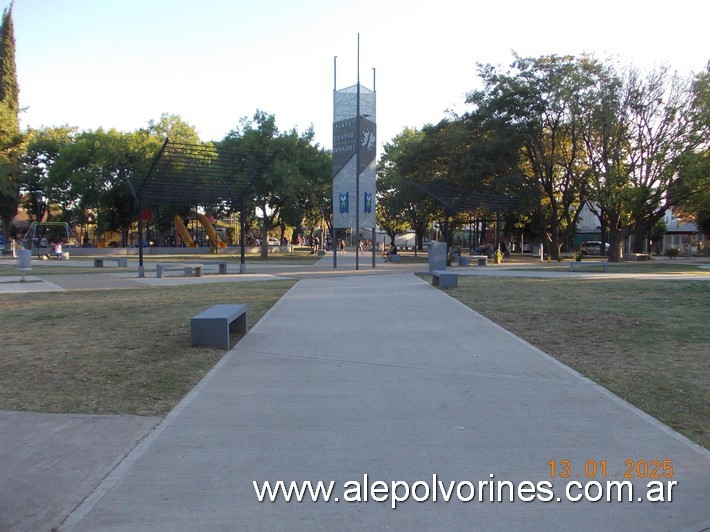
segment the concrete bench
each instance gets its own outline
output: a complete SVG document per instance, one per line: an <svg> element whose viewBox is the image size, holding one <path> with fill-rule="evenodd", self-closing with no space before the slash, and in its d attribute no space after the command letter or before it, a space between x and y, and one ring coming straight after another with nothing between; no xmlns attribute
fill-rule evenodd
<svg viewBox="0 0 710 532"><path fill-rule="evenodd" d="M649 254L645 253L624 253L623 256L624 261L646 261L650 260Z"/></svg>
<svg viewBox="0 0 710 532"><path fill-rule="evenodd" d="M93 267L104 267L104 262L109 261L115 261L118 268L119 267L127 267L127 257L105 257L101 258L93 258Z"/></svg>
<svg viewBox="0 0 710 532"><path fill-rule="evenodd" d="M437 286L441 288L456 288L458 283L458 274L454 272L449 272L442 270L436 270L432 271L433 277L432 282L433 286Z"/></svg>
<svg viewBox="0 0 710 532"><path fill-rule="evenodd" d="M396 262L400 262L400 258L401 258L399 254L393 254L388 256L387 261L392 263Z"/></svg>
<svg viewBox="0 0 710 532"><path fill-rule="evenodd" d="M203 266L217 266L218 268L218 274L227 274L227 268L228 262L226 261L208 261L210 262L205 262L204 261Z"/></svg>
<svg viewBox="0 0 710 532"><path fill-rule="evenodd" d="M469 266L471 260L476 260L478 266L487 266L488 257L485 255L470 255L466 256L460 256L458 260L459 262L459 266Z"/></svg>
<svg viewBox="0 0 710 532"><path fill-rule="evenodd" d="M608 261L571 261L570 264L570 271L574 271L574 266L587 266L594 265L598 266L601 265L605 274L608 270Z"/></svg>
<svg viewBox="0 0 710 532"><path fill-rule="evenodd" d="M217 304L190 318L192 346L201 346L218 347L230 350L230 332L247 333L247 305L241 304Z"/></svg>
<svg viewBox="0 0 710 532"><path fill-rule="evenodd" d="M198 277L202 277L202 273L203 265L195 263L158 263L156 266L156 274L157 278L162 278L165 271L183 271L185 276L192 276L194 271L194 276Z"/></svg>

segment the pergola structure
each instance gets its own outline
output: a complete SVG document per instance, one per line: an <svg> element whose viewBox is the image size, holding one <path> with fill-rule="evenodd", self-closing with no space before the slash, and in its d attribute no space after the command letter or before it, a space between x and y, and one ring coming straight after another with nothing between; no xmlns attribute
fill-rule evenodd
<svg viewBox="0 0 710 532"><path fill-rule="evenodd" d="M496 238L495 245L498 246L500 238L499 232L501 213L509 209L517 203L517 199L511 196L482 192L473 192L457 184L449 182L428 183L424 184L414 181L409 181L410 184L439 203L444 208L444 231L445 239L448 243L448 221L450 217L462 213L470 213L483 210L496 213Z"/></svg>
<svg viewBox="0 0 710 532"><path fill-rule="evenodd" d="M138 205L138 213L142 213L144 207L152 205L215 205L222 204L237 205L240 213L240 242L241 250L240 273L245 272L245 230L244 199L250 192L253 184L268 168L276 157L277 153L268 154L233 150L222 148L213 144L195 144L174 142L167 138L157 153L147 173L140 182L134 182L127 176L127 183ZM139 214L138 218L139 258L139 276L144 277L143 262L143 219Z"/></svg>

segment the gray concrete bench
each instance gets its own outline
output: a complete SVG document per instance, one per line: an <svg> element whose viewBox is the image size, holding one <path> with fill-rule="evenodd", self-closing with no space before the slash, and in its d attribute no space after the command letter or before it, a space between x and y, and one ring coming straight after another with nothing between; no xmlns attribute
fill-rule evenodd
<svg viewBox="0 0 710 532"><path fill-rule="evenodd" d="M217 304L190 318L192 346L201 346L218 347L230 350L230 332L247 333L247 305L241 304Z"/></svg>
<svg viewBox="0 0 710 532"><path fill-rule="evenodd" d="M458 260L460 266L469 266L471 260L476 260L478 266L487 266L488 257L485 255L469 255L467 256L460 256Z"/></svg>
<svg viewBox="0 0 710 532"><path fill-rule="evenodd" d="M400 262L400 258L401 258L399 254L392 254L387 257L387 261L390 262L394 263L395 262Z"/></svg>
<svg viewBox="0 0 710 532"><path fill-rule="evenodd" d="M202 273L203 265L195 263L158 263L156 266L156 274L157 278L162 278L165 271L183 271L185 276L192 276L194 271L194 276L198 277L202 277Z"/></svg>
<svg viewBox="0 0 710 532"><path fill-rule="evenodd" d="M458 274L454 272L449 272L442 270L435 270L431 272L433 276L432 282L433 286L437 286L441 288L453 288L457 287L458 281Z"/></svg>
<svg viewBox="0 0 710 532"><path fill-rule="evenodd" d="M623 256L624 261L646 261L650 260L649 254L645 253L624 253Z"/></svg>
<svg viewBox="0 0 710 532"><path fill-rule="evenodd" d="M104 262L109 261L115 261L118 267L127 267L127 257L104 257L100 258L93 258L93 267L104 267Z"/></svg>
<svg viewBox="0 0 710 532"><path fill-rule="evenodd" d="M571 261L570 264L570 271L574 271L574 266L587 266L594 265L598 266L599 265L603 266L604 273L607 273L608 269L608 261Z"/></svg>

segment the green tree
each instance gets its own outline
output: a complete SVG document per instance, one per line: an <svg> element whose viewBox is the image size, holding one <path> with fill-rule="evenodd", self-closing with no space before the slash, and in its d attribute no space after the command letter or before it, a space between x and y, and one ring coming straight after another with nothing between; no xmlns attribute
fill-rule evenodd
<svg viewBox="0 0 710 532"><path fill-rule="evenodd" d="M616 262L621 260L623 243L631 230L631 218L628 207L631 196L629 132L630 128L629 113L633 92L626 76L617 72L613 65L605 65L599 68L597 86L585 95L581 133L584 143L584 151L590 174L590 208L600 221L603 246L606 241L607 229L609 236L609 261Z"/></svg>
<svg viewBox="0 0 710 532"><path fill-rule="evenodd" d="M0 24L0 218L2 222L5 241L7 241L10 221L15 216L19 202L19 186L20 160L23 138L20 132L18 116L19 110L19 86L16 73L14 28L12 18L12 5L4 10Z"/></svg>
<svg viewBox="0 0 710 532"><path fill-rule="evenodd" d="M677 206L678 214L685 218L691 218L695 220L700 230L706 235L710 235L710 61L704 71L697 75L693 83L692 119L694 124L693 133L697 147L692 151L685 154L679 174L679 180L673 188L670 193L680 197Z"/></svg>
<svg viewBox="0 0 710 532"><path fill-rule="evenodd" d="M405 128L389 142L385 144L377 166L377 198L376 213L378 226L384 228L392 240L396 235L410 228L415 231L415 244L418 249L423 249L424 234L439 209L430 197L426 196L421 190L412 186L410 182L424 173L419 171L420 161L429 159L418 156L425 133L412 128Z"/></svg>
<svg viewBox="0 0 710 532"><path fill-rule="evenodd" d="M632 99L629 109L630 132L629 137L629 176L631 185L629 207L633 228L633 252L643 252L643 244L650 234L650 230L657 221L663 217L667 209L684 200L690 190L682 193L677 181L689 154L694 153L703 139L695 134L696 124L693 119L693 94L690 80L682 78L665 66L654 69L644 76L638 75L632 76L630 80Z"/></svg>
<svg viewBox="0 0 710 532"><path fill-rule="evenodd" d="M63 211L74 215L73 222L96 224L99 231L120 230L123 236L122 243L126 245L126 236L136 214L135 201L127 185L126 179L130 177L132 182L138 182L144 176L161 140L143 130L127 133L111 130L105 131L101 129L94 131L83 131L70 142L61 148L48 173L43 190L48 198L62 207Z"/></svg>
<svg viewBox="0 0 710 532"><path fill-rule="evenodd" d="M327 164L328 160L319 148L312 146L314 134L312 128L300 134L294 129L281 133L276 126L275 117L257 109L252 119L242 118L239 127L231 131L220 143L221 147L243 153L245 157L245 164L249 166L247 174L252 180L250 188L253 201L261 227L261 257L266 258L268 251L268 236L273 227L277 227L283 214L288 215L288 205L293 211L295 203L306 203L302 194L307 193L308 182L324 183L330 173Z"/></svg>
<svg viewBox="0 0 710 532"><path fill-rule="evenodd" d="M49 178L49 171L54 164L62 148L71 143L76 133L76 129L66 126L46 127L41 129L29 130L26 135L25 149L21 159L22 166L21 189L25 191L24 207L28 213L43 215L40 211L42 206L38 201L35 192L40 190L45 191L49 197L55 198L56 203L67 215L71 202L66 196L69 190L69 183L52 183Z"/></svg>
<svg viewBox="0 0 710 532"><path fill-rule="evenodd" d="M192 144L200 144L199 136L194 126L186 122L178 115L172 115L167 113L163 113L158 121L150 120L146 129L147 133L155 138L162 143L167 136L173 142Z"/></svg>
<svg viewBox="0 0 710 532"><path fill-rule="evenodd" d="M537 58L522 58L516 55L510 71L500 72L492 65L481 66L478 72L484 83L484 88L469 95L468 101L488 115L503 119L521 135L520 168L529 186L536 191L539 201L535 210L539 231L544 234L552 257L558 260L561 243L574 233L577 220L588 197L588 172L582 156L583 147L580 134L580 98L594 86L595 77L588 75L594 61L585 57L579 59L569 56L545 56Z"/></svg>
<svg viewBox="0 0 710 532"><path fill-rule="evenodd" d="M293 188L293 193L285 204L279 220L281 227L281 238L285 237L285 228L286 224L298 229L292 233L292 242L296 243L297 231L304 223L311 232L314 227L325 221L329 231L332 231L332 212L331 175L332 159L330 153L316 144L310 144L310 134L299 139L296 145L297 149L290 157L297 162L299 169Z"/></svg>

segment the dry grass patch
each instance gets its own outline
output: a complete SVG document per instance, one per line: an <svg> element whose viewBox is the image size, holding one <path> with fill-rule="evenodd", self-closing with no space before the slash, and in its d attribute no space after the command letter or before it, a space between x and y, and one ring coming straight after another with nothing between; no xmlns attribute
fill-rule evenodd
<svg viewBox="0 0 710 532"><path fill-rule="evenodd" d="M225 353L222 349L191 347L189 318L216 303L244 303L248 305L248 322L252 327L274 303L293 285L296 281L268 281L117 290L88 290L29 294L0 295L0 346L0 409L52 412L71 412L149 415L162 415L168 412L207 372Z"/></svg>
<svg viewBox="0 0 710 532"><path fill-rule="evenodd" d="M710 320L710 282L621 280L562 280L554 279L459 277L459 287L447 293L653 416L706 448L710 448L710 407L707 391L710 387L710 336L707 331Z"/></svg>

